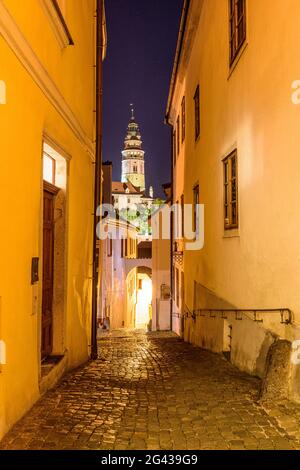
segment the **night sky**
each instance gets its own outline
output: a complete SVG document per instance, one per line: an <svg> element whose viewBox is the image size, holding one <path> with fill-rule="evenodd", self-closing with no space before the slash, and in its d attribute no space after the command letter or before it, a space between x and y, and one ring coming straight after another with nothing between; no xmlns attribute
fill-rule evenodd
<svg viewBox="0 0 300 470"><path fill-rule="evenodd" d="M164 124L164 119L179 27L180 17L183 0L106 0L106 7L108 38L107 57L104 64L104 98L103 161L113 161L114 172L113 177L116 182L121 180L121 151L123 147L126 130L131 115L129 103L134 103L136 119L140 126L143 142L143 147L146 152L146 186L154 185L155 196L162 196L161 184L170 182L170 128Z"/></svg>

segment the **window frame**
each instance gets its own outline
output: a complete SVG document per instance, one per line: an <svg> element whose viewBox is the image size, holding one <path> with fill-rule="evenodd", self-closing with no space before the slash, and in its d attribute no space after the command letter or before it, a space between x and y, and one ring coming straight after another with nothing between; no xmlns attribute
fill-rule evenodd
<svg viewBox="0 0 300 470"><path fill-rule="evenodd" d="M224 229L227 233L227 231L237 229L239 228L239 205L238 170L238 154L237 149L235 149L223 159L223 193L224 191L223 202ZM236 210L235 222L233 222L233 207L235 204ZM235 182L235 189L236 195L234 200L233 198L233 182ZM233 169L232 162L235 161L235 173L233 173Z"/></svg>
<svg viewBox="0 0 300 470"><path fill-rule="evenodd" d="M177 153L176 156L177 154L177 158L180 152L180 115L178 115L176 123L177 133Z"/></svg>
<svg viewBox="0 0 300 470"><path fill-rule="evenodd" d="M184 194L182 194L180 199L181 211L181 239L184 239L185 231L185 219L184 208L185 210L184 203Z"/></svg>
<svg viewBox="0 0 300 470"><path fill-rule="evenodd" d="M181 106L181 142L184 143L186 134L186 101L185 96L183 96Z"/></svg>
<svg viewBox="0 0 300 470"><path fill-rule="evenodd" d="M173 165L175 168L176 164L176 130L174 127L173 134Z"/></svg>
<svg viewBox="0 0 300 470"><path fill-rule="evenodd" d="M176 285L175 300L176 306L179 310L180 306L180 272L178 268L176 266L175 268L175 275L176 279L175 283Z"/></svg>
<svg viewBox="0 0 300 470"><path fill-rule="evenodd" d="M200 202L200 190L199 183L196 183L193 188L193 229L194 233L198 234L199 226L199 215L197 211L197 203L199 206Z"/></svg>
<svg viewBox="0 0 300 470"><path fill-rule="evenodd" d="M242 48L246 41L247 37L247 9L246 0L228 0L229 10L229 58L230 66L233 66ZM239 16L239 1L242 5L242 11L241 16ZM242 27L242 36L239 40L239 32L240 24Z"/></svg>
<svg viewBox="0 0 300 470"><path fill-rule="evenodd" d="M48 182L54 186L56 185L56 160L46 152L44 150L43 157L43 173L44 171L44 164L45 158L51 161L52 167L52 174L51 181L49 181L45 179L45 175L43 175L43 179Z"/></svg>
<svg viewBox="0 0 300 470"><path fill-rule="evenodd" d="M109 237L107 238L108 248L108 258L111 258L113 254L113 241L111 237Z"/></svg>
<svg viewBox="0 0 300 470"><path fill-rule="evenodd" d="M198 83L194 96L194 115L195 123L194 121L195 129L195 143L199 139L201 131L201 127L200 110L200 86Z"/></svg>

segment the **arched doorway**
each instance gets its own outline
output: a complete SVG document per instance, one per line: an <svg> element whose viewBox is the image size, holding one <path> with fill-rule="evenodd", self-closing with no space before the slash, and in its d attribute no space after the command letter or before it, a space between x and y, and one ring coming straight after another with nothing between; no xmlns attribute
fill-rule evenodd
<svg viewBox="0 0 300 470"><path fill-rule="evenodd" d="M128 273L126 283L127 288L126 323L133 328L140 329L147 329L151 327L152 315L152 271L150 267L141 266L133 269Z"/></svg>
<svg viewBox="0 0 300 470"><path fill-rule="evenodd" d="M148 328L152 319L152 272L150 268L140 267L137 271L138 281L137 300L136 307L135 324L135 328L139 329Z"/></svg>

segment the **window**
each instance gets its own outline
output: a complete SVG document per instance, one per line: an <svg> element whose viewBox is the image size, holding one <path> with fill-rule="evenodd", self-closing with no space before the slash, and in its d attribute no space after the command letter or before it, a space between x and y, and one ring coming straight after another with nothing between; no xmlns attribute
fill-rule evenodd
<svg viewBox="0 0 300 470"><path fill-rule="evenodd" d="M184 195L182 195L181 198L181 238L184 238L184 225L185 221L184 216Z"/></svg>
<svg viewBox="0 0 300 470"><path fill-rule="evenodd" d="M0 80L0 105L5 105L6 103L6 83L2 80Z"/></svg>
<svg viewBox="0 0 300 470"><path fill-rule="evenodd" d="M180 227L181 229L180 222L180 211L178 210L176 210L176 214L175 223L176 223L175 230L175 238L178 239L180 238ZM176 208L180 209L179 208L179 202L177 199L176 204Z"/></svg>
<svg viewBox="0 0 300 470"><path fill-rule="evenodd" d="M185 303L185 286L184 273L182 270L181 275L181 309L182 313L184 313Z"/></svg>
<svg viewBox="0 0 300 470"><path fill-rule="evenodd" d="M44 153L43 160L43 180L53 185L55 185L56 181L55 182L56 172L56 163L55 159L48 155L49 154Z"/></svg>
<svg viewBox="0 0 300 470"><path fill-rule="evenodd" d="M173 136L173 164L175 168L176 162L176 132L174 129Z"/></svg>
<svg viewBox="0 0 300 470"><path fill-rule="evenodd" d="M179 154L180 148L180 118L178 115L177 122L177 155Z"/></svg>
<svg viewBox="0 0 300 470"><path fill-rule="evenodd" d="M183 97L181 107L181 115L182 113L181 122L181 132L182 144L185 140L186 122L186 108L185 97Z"/></svg>
<svg viewBox="0 0 300 470"><path fill-rule="evenodd" d="M112 257L113 246L113 242L112 238L108 238L108 257Z"/></svg>
<svg viewBox="0 0 300 470"><path fill-rule="evenodd" d="M198 138L200 134L200 89L198 84L194 97L195 116L195 140L197 141Z"/></svg>
<svg viewBox="0 0 300 470"><path fill-rule="evenodd" d="M225 230L233 229L234 228L238 228L238 192L237 169L237 151L235 150L227 157L223 160L224 170L224 220Z"/></svg>
<svg viewBox="0 0 300 470"><path fill-rule="evenodd" d="M137 173L138 172L138 168L135 164L135 166L133 166L133 173Z"/></svg>
<svg viewBox="0 0 300 470"><path fill-rule="evenodd" d="M180 301L180 293L179 276L179 271L176 267L176 297L176 305L179 309Z"/></svg>
<svg viewBox="0 0 300 470"><path fill-rule="evenodd" d="M246 0L229 0L230 29L230 66L233 63L246 39Z"/></svg>
<svg viewBox="0 0 300 470"><path fill-rule="evenodd" d="M199 204L199 185L196 185L193 190L193 230L196 234L197 235L198 234L199 224L198 206Z"/></svg>

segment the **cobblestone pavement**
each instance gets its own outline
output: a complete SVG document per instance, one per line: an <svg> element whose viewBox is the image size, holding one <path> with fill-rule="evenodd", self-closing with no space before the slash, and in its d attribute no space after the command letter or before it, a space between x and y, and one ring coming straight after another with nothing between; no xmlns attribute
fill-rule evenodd
<svg viewBox="0 0 300 470"><path fill-rule="evenodd" d="M99 359L66 376L55 389L47 393L4 439L0 445L1 449L113 449L117 450L134 449L163 450L228 449L285 449L300 448L298 440L300 409L289 403L258 403L260 381L238 371L222 357L186 344L171 334L146 334L142 332L124 332L102 335L99 341L100 350Z"/></svg>

